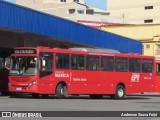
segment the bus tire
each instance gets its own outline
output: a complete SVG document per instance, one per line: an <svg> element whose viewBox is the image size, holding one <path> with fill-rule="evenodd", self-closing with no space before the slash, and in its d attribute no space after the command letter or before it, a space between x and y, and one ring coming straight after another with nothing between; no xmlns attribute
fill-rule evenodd
<svg viewBox="0 0 160 120"><path fill-rule="evenodd" d="M103 95L99 94L100 95L95 94L91 94L90 97L92 99L102 99L103 97Z"/></svg>
<svg viewBox="0 0 160 120"><path fill-rule="evenodd" d="M39 98L39 94L35 93L32 93L32 97L35 98Z"/></svg>
<svg viewBox="0 0 160 120"><path fill-rule="evenodd" d="M120 100L118 99L123 99L125 96L125 87L121 85L118 85L116 88L115 97L114 95L115 99Z"/></svg>
<svg viewBox="0 0 160 120"><path fill-rule="evenodd" d="M68 92L67 86L63 84L61 84L61 83L57 85L56 90L56 98L59 99L68 98L69 97Z"/></svg>
<svg viewBox="0 0 160 120"><path fill-rule="evenodd" d="M69 97L68 93L68 89L66 85L64 87L64 98L68 98Z"/></svg>

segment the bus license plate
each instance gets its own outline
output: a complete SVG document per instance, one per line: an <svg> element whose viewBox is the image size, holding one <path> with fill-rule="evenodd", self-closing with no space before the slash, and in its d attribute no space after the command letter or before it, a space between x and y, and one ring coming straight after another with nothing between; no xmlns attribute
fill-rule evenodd
<svg viewBox="0 0 160 120"><path fill-rule="evenodd" d="M22 90L22 88L21 87L17 87L16 90Z"/></svg>

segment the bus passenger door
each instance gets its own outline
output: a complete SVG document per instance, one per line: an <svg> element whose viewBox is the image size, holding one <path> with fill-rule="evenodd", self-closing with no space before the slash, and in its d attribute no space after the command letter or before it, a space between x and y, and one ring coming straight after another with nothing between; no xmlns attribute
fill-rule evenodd
<svg viewBox="0 0 160 120"><path fill-rule="evenodd" d="M41 52L40 55L40 68L39 72L40 70L39 74L40 72L39 78L40 78L38 82L39 84L38 83L39 90L41 94L53 94L53 53L47 52Z"/></svg>

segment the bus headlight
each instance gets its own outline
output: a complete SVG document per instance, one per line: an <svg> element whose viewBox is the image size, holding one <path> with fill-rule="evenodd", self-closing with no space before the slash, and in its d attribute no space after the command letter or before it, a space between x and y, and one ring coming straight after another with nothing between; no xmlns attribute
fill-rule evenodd
<svg viewBox="0 0 160 120"><path fill-rule="evenodd" d="M34 82L29 83L28 87L29 87L37 83L37 80L32 81Z"/></svg>

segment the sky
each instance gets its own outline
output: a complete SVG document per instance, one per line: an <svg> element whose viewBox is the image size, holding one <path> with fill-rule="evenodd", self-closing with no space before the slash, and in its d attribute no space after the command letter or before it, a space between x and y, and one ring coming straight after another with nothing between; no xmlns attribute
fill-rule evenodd
<svg viewBox="0 0 160 120"><path fill-rule="evenodd" d="M107 0L85 0L85 2L87 5L101 9L106 10L107 8L106 9L107 4ZM5 0L7 1L15 3L17 1L15 0Z"/></svg>
<svg viewBox="0 0 160 120"><path fill-rule="evenodd" d="M85 0L85 2L87 5L95 7L101 9L106 10L107 8L107 0Z"/></svg>
<svg viewBox="0 0 160 120"><path fill-rule="evenodd" d="M17 1L15 0L4 0L7 1L14 3Z"/></svg>

